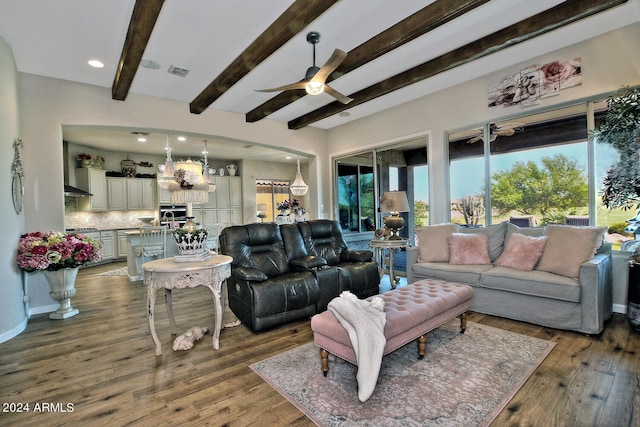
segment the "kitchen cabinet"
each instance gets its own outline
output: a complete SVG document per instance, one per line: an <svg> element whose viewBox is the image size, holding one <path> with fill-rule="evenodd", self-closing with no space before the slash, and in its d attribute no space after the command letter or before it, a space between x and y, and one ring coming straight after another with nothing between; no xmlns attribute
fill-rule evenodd
<svg viewBox="0 0 640 427"><path fill-rule="evenodd" d="M115 233L112 229L108 231L100 231L100 241L102 244L102 249L103 255L102 260L105 261L113 259L115 256Z"/></svg>
<svg viewBox="0 0 640 427"><path fill-rule="evenodd" d="M109 195L108 193L109 210L156 210L156 205L155 201L156 193L156 183L155 179L147 178L131 178L107 177Z"/></svg>
<svg viewBox="0 0 640 427"><path fill-rule="evenodd" d="M171 193L169 190L161 188L160 186L157 186L158 204L161 205L171 205L173 204L172 200Z"/></svg>
<svg viewBox="0 0 640 427"><path fill-rule="evenodd" d="M147 210L156 209L155 199L156 187L156 180L147 178L127 178L127 206L129 210Z"/></svg>
<svg viewBox="0 0 640 427"><path fill-rule="evenodd" d="M216 184L216 188L215 192L209 194L209 202L206 204L194 206L193 211L196 222L200 223L202 227L217 224L224 226L243 224L242 199L242 190L241 177L233 176L226 176L222 177L218 176L214 178Z"/></svg>
<svg viewBox="0 0 640 427"><path fill-rule="evenodd" d="M127 247L127 234L126 234L128 230L117 230L117 256L118 258L127 257L128 248Z"/></svg>
<svg viewBox="0 0 640 427"><path fill-rule="evenodd" d="M107 188L105 171L101 169L89 168L80 168L75 170L76 186L81 189L89 192L93 196L81 197L77 198L77 206L79 210L97 212L102 212L107 211Z"/></svg>
<svg viewBox="0 0 640 427"><path fill-rule="evenodd" d="M107 177L108 202L108 206L109 210L127 210L127 187L126 183L125 178L111 177Z"/></svg>

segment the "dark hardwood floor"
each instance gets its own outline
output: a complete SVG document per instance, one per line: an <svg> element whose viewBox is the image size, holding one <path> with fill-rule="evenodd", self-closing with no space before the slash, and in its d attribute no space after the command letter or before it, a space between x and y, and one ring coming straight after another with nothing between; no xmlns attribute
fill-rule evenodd
<svg viewBox="0 0 640 427"><path fill-rule="evenodd" d="M173 352L167 314L160 299L156 305L156 329L163 345L163 356L155 357L146 317L146 291L141 281L132 283L124 276L99 276L104 272L125 265L120 263L80 270L73 305L81 311L78 316L64 320L50 320L47 315L34 315L22 334L0 345L0 426L182 425L245 426L314 425L304 415L248 368L250 364L313 340L308 320L295 322L255 335L243 326L222 330L219 352L211 349L211 335L207 335L189 351ZM491 425L499 426L640 426L640 335L630 328L624 315L615 315L600 336L588 336L472 313L468 320L557 342L556 347ZM174 291L174 311L180 332L192 326L213 326L213 306L209 289L202 288ZM16 413L20 405L29 403L29 412Z"/></svg>

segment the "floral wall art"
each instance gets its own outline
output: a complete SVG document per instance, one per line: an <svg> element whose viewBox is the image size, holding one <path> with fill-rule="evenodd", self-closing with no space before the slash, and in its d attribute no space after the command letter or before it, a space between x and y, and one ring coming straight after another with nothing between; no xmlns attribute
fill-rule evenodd
<svg viewBox="0 0 640 427"><path fill-rule="evenodd" d="M558 95L561 90L582 84L581 63L581 57L565 61L555 61L541 65L533 65L523 68L517 73L502 78L499 82L490 84L488 90L488 107L502 106L507 107L518 105L522 107L539 104L540 99Z"/></svg>

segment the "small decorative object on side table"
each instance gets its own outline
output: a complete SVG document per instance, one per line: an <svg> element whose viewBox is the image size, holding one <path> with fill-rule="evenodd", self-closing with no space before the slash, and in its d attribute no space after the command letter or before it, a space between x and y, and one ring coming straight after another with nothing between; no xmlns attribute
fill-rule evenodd
<svg viewBox="0 0 640 427"><path fill-rule="evenodd" d="M375 239L370 241L369 246L374 249L376 262L378 262L380 275L382 277L386 269L385 264L386 258L384 250L389 249L388 266L390 282L392 289L394 289L401 279L395 275L394 266L395 251L399 248L406 248L408 245L408 239Z"/></svg>

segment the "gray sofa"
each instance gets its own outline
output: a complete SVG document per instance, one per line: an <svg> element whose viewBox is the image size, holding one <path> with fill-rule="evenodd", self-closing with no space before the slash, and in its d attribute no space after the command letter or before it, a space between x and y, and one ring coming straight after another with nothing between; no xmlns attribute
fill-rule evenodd
<svg viewBox="0 0 640 427"><path fill-rule="evenodd" d="M592 227L550 226L543 228L521 228L507 222L488 227L476 228L464 228L449 223L417 229L417 246L407 249L407 280L411 283L427 278L437 278L471 285L474 290L472 310L478 312L564 330L571 330L589 334L598 334L603 330L604 322L611 317L612 310L611 269L611 246L602 239L605 230ZM514 245L510 245L510 253L500 258L507 242L515 233L517 239L543 239L546 243L539 259L531 270L500 265L501 261L513 252ZM485 236L490 262L482 264L451 264L455 254L447 253L446 249L452 250L451 242L454 235L461 238L460 234L480 234ZM582 236L588 233L595 238L592 253ZM570 268L571 261L575 263L574 272L565 273L565 267ZM434 256L433 251L445 252ZM573 236L579 237L574 242Z"/></svg>

